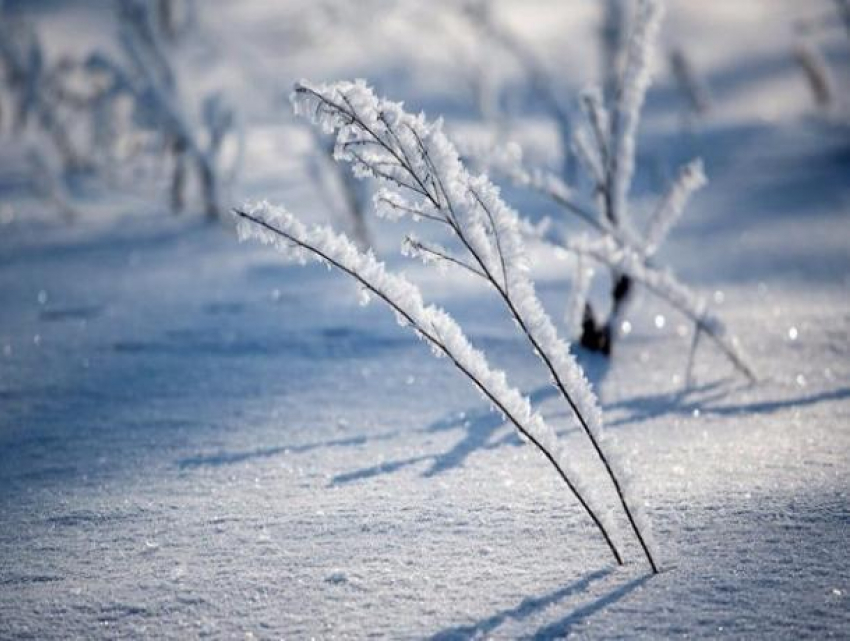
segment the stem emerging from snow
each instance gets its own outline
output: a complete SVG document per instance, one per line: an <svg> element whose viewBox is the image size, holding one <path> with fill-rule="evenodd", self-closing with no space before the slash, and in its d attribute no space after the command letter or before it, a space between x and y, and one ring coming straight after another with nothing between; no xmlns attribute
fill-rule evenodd
<svg viewBox="0 0 850 641"><path fill-rule="evenodd" d="M513 389L505 386L504 375L490 370L481 353L475 352L455 322L445 313L432 307L424 307L415 287L400 277L387 274L382 267L371 255L360 252L343 236L332 234L328 229L320 229L310 233L287 213L271 211L270 218L282 224L274 224L264 219L264 214L268 215L269 206L261 205L255 208L261 214L257 215L244 210L233 210L236 216L263 230L262 235L243 228L239 232L244 237L254 235L267 242L270 234L308 252L315 258L347 274L393 309L401 321L408 325L438 353L447 357L473 384L515 427L523 436L537 448L552 465L599 531L618 564L623 565L623 560L606 527L567 471L564 463L552 452L556 437L537 414L531 414L528 401ZM522 412L528 414L528 425L518 414Z"/></svg>
<svg viewBox="0 0 850 641"><path fill-rule="evenodd" d="M601 412L587 380L540 303L527 272L527 257L519 229L518 215L506 205L486 176L472 177L460 161L456 150L442 131L441 123L428 123L423 116L413 116L405 112L400 104L378 99L363 82L313 86L302 82L296 85L293 101L297 112L308 117L328 131L337 131L337 158L352 163L355 175L373 177L390 186L377 193L376 199L384 215L395 219L407 214L446 224L470 257L471 266L495 290L550 375L556 388L567 403L611 481L633 532L654 572L659 571L647 539L609 455L601 446ZM418 200L411 203L402 196L403 192L412 193Z"/></svg>

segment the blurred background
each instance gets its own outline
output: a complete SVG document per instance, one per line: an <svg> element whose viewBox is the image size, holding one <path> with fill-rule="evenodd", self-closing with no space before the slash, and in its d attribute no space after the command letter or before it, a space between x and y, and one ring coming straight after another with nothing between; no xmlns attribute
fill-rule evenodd
<svg viewBox="0 0 850 641"><path fill-rule="evenodd" d="M193 210L216 215L244 197L292 197L289 187L310 191L310 212L347 217L353 204L328 167L323 139L293 117L288 101L293 82L366 78L379 93L444 120L458 140L518 140L533 163L570 170L570 123L577 118L580 91L593 84L611 89L621 65L635 6L627 0L556 2L403 2L189 2L51 2L41 0L3 4L3 136L4 196L8 202L2 219L58 216L95 218L94 209L118 209L117 197L130 208ZM801 3L792 0L695 3L670 0L654 66L655 78L640 134L658 143L645 150L641 170L659 189L686 155L706 155L709 173L734 142L719 134L745 122L750 129L801 122L842 131L847 119L848 8L842 0Z"/></svg>

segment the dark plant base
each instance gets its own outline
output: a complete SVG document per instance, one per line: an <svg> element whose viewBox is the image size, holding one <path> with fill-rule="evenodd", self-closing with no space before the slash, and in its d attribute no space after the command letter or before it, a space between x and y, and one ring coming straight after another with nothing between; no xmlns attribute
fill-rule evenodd
<svg viewBox="0 0 850 641"><path fill-rule="evenodd" d="M596 352L609 356L611 352L611 329L608 323L600 325L597 321L591 307L588 303L585 307L582 325L582 331L580 339L580 345L589 351Z"/></svg>
<svg viewBox="0 0 850 641"><path fill-rule="evenodd" d="M591 352L597 352L609 357L611 353L615 326L627 299L631 288L631 282L627 275L617 275L611 293L613 301L611 314L605 324L598 321L590 304L585 304L580 341L581 346Z"/></svg>

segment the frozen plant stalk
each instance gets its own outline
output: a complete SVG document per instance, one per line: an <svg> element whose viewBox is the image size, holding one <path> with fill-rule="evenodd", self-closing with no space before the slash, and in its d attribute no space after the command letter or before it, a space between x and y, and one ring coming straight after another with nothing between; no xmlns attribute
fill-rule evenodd
<svg viewBox="0 0 850 641"><path fill-rule="evenodd" d="M426 305L418 288L401 276L389 273L370 251L364 252L344 236L333 232L330 228L320 226L309 228L283 209L262 202L248 205L234 212L239 220L238 229L240 239L256 238L303 262L309 258L337 269L350 276L369 294L376 296L394 311L400 324L411 328L422 339L428 343L436 357L445 356L465 375L478 390L551 463L596 526L618 563L622 565L622 558L610 536L611 524L607 522L606 513L595 504L590 488L582 486L578 477L570 468L567 452L554 431L531 406L529 399L508 384L505 373L490 367L483 353L473 348L457 323L443 310L432 305Z"/></svg>
<svg viewBox="0 0 850 641"><path fill-rule="evenodd" d="M733 365L751 381L755 380L755 374L719 316L709 311L706 302L654 261L656 253L682 215L692 195L706 184L702 162L697 159L683 166L642 229L633 224L629 210L629 195L635 171L636 135L644 99L651 80L650 70L664 6L660 0L640 0L635 21L626 51L625 67L615 90L609 97L596 88L582 94L584 121L573 131L573 145L581 167L593 186L594 202L588 203L557 176L523 166L521 150L515 145L488 150L482 159L485 166L506 177L515 184L538 192L592 228L598 237L592 241L564 239L550 233L550 239L572 251L583 254L608 267L612 274L612 311L606 322L597 324L589 304L585 308L588 313L582 326L581 341L584 346L606 352L614 335L616 324L633 283L639 283L686 315L694 324L695 345L704 334L725 354ZM584 298L581 290L589 286L586 273L579 273L575 279L578 287L569 300L567 316L571 330L575 327L576 308ZM691 357L686 378L690 381Z"/></svg>
<svg viewBox="0 0 850 641"><path fill-rule="evenodd" d="M309 118L327 132L337 132L335 155L340 160L350 163L356 176L376 178L383 186L374 196L380 214L395 220L405 216L439 225L453 236L461 251L459 255L421 242L407 243L414 255L459 266L481 277L500 299L541 362L583 432L587 436L614 487L630 526L653 570L658 571L651 549L648 522L625 485L621 468L602 444L602 415L590 385L538 299L528 273L529 266L517 214L501 198L497 189L486 176L472 176L460 161L456 149L443 132L441 121L427 122L423 115L414 116L404 111L401 104L378 98L362 81L316 86L303 82L298 84L292 98L296 112Z"/></svg>

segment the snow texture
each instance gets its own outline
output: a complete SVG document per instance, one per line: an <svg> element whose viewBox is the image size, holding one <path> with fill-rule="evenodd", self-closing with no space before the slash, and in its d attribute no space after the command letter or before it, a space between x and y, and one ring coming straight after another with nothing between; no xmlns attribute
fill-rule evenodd
<svg viewBox="0 0 850 641"><path fill-rule="evenodd" d="M131 192L74 191L75 223L29 192L27 151L9 134L11 94L1 95L0 168L0 639L558 638L842 639L850 628L850 235L847 125L820 110L793 55L798 21L825 23L808 34L832 71L837 99L846 102L849 61L846 32L831 1L704 2L669 0L661 47L682 46L711 91L711 107L699 120L683 123L681 90L661 64L642 111L638 158L629 205L634 225L642 232L681 165L700 156L711 183L699 192L650 263L669 266L739 336L760 379L748 384L703 335L690 389L683 389L693 321L641 285L626 310L613 360L577 353L604 411L607 437L623 452L663 549L661 575L651 576L633 540L624 541L625 567L618 568L559 478L445 359L429 358L419 341L378 304L360 308L350 282L320 265L291 265L259 243L236 243L231 228L171 214L159 184L135 176ZM191 100L221 88L246 116L245 164L234 201L263 195L303 214L308 230L331 219L304 167L314 142L280 104L297 78L367 77L384 94L405 98L409 111L444 114L451 139L482 131L476 108L466 96L452 30L436 28L434 3L336 2L195 2L202 37L181 44L183 90ZM568 449L578 475L604 492L607 485L587 443L490 287L460 267L444 274L394 251L410 229L371 218L376 256L453 317L494 369L504 370ZM497 20L530 45L569 91L598 81L600 3L510 0L491 4ZM2 11L32 17L48 63L68 53L117 50L114 16L100 2L6 2ZM561 137L537 102L525 103L523 71L493 56L505 88L501 107L521 120L511 132L530 166L558 167ZM530 274L543 307L560 323L573 255L527 239ZM496 180L504 200L535 222L558 215L551 201ZM416 229L420 242L461 254L450 235L429 224ZM569 239L588 228L568 221Z"/></svg>

